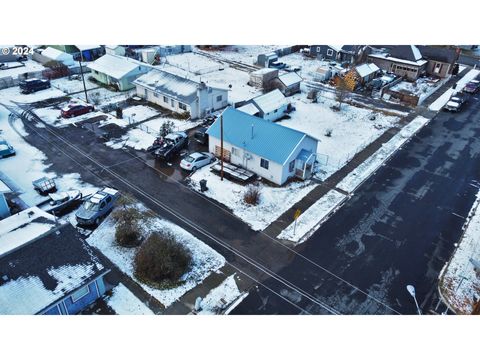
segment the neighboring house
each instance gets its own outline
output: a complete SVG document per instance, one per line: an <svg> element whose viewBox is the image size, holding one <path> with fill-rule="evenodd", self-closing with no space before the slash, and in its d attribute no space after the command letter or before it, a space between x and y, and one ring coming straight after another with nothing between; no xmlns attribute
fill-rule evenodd
<svg viewBox="0 0 480 360"><path fill-rule="evenodd" d="M203 82L200 82L161 70L155 69L133 81L137 91L137 95L155 104L174 112L181 113L189 113L191 119L201 118L212 112L226 107L228 103L228 90L209 86Z"/></svg>
<svg viewBox="0 0 480 360"><path fill-rule="evenodd" d="M268 87L272 81L273 80L278 77L278 69L267 68L264 68L257 70L250 73L250 77L249 82L248 84L257 88L261 88Z"/></svg>
<svg viewBox="0 0 480 360"><path fill-rule="evenodd" d="M392 73L405 78L408 80L414 81L426 73L428 61L424 59L418 47L414 45L400 45L392 47L388 52L372 53L368 55L368 61L373 63L386 72Z"/></svg>
<svg viewBox="0 0 480 360"><path fill-rule="evenodd" d="M151 67L139 61L121 56L107 54L87 65L87 66L91 71L91 75L99 82L106 85L113 86L121 91L129 90L136 86L132 83L135 79L151 70Z"/></svg>
<svg viewBox="0 0 480 360"><path fill-rule="evenodd" d="M190 45L162 45L158 47L158 53L160 57L164 57L170 55L180 54L183 53L192 52L192 46Z"/></svg>
<svg viewBox="0 0 480 360"><path fill-rule="evenodd" d="M428 61L426 70L427 74L439 77L444 78L452 74L453 71L460 55L460 49L458 48L454 49L442 47L426 46L418 46L419 49L423 57Z"/></svg>
<svg viewBox="0 0 480 360"><path fill-rule="evenodd" d="M342 63L356 63L357 57L361 55L361 50L363 46L359 45L310 45L310 55L322 60L332 61L336 61Z"/></svg>
<svg viewBox="0 0 480 360"><path fill-rule="evenodd" d="M25 210L0 221L0 314L22 315L45 314L77 314L95 301L106 292L104 278L109 271L100 262L93 249L88 246L74 227L69 223L58 224L53 216L37 208L33 207Z"/></svg>
<svg viewBox="0 0 480 360"><path fill-rule="evenodd" d="M53 61L56 61L68 67L74 66L75 63L72 55L51 47L47 47L46 49L41 52L41 55L50 59Z"/></svg>
<svg viewBox="0 0 480 360"><path fill-rule="evenodd" d="M277 61L278 61L278 56L276 52L270 52L272 53L262 54L258 55L257 60L257 65L261 66L262 67L268 68L272 62Z"/></svg>
<svg viewBox="0 0 480 360"><path fill-rule="evenodd" d="M49 45L49 46L72 55L73 55L75 60L81 59L83 61L92 61L103 55L105 52L102 46L98 45Z"/></svg>
<svg viewBox="0 0 480 360"><path fill-rule="evenodd" d="M275 121L283 117L285 113L289 108L289 104L287 100L280 90L276 89L275 90L260 96L254 98L249 101L244 105L237 109L248 114L260 117L268 121Z"/></svg>
<svg viewBox="0 0 480 360"><path fill-rule="evenodd" d="M293 72L289 72L278 76L278 78L273 81L274 86L280 90L285 96L290 96L296 93L300 92L300 86L302 79L297 73Z"/></svg>
<svg viewBox="0 0 480 360"><path fill-rule="evenodd" d="M127 49L123 46L119 45L105 45L105 53L107 54L114 55L125 56L126 50Z"/></svg>
<svg viewBox="0 0 480 360"><path fill-rule="evenodd" d="M11 193L12 191L9 186L7 186L1 179L0 182L0 219L6 218L6 217L10 216L10 209L6 199L5 194Z"/></svg>
<svg viewBox="0 0 480 360"><path fill-rule="evenodd" d="M207 131L209 138L209 151L218 157L223 156L224 160L249 170L269 181L281 185L291 178L297 177L303 179L311 177L316 156L318 140L302 132L252 116L236 109L229 107L220 115L223 119L223 155L221 146L221 117L217 118Z"/></svg>

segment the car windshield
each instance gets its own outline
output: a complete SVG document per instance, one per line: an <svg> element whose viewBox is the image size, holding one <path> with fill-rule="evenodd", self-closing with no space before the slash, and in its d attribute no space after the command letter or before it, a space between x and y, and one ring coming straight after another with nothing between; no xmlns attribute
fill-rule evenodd
<svg viewBox="0 0 480 360"><path fill-rule="evenodd" d="M195 161L195 160L196 159L191 156L187 156L184 160L187 162L191 163Z"/></svg>
<svg viewBox="0 0 480 360"><path fill-rule="evenodd" d="M98 203L94 203L90 201L88 201L84 203L84 207L86 210L93 211L98 211L99 209L99 205Z"/></svg>

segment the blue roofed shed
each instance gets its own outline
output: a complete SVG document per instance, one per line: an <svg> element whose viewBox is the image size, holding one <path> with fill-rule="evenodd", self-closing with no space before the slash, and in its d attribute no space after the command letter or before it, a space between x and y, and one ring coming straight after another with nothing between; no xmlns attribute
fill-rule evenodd
<svg viewBox="0 0 480 360"><path fill-rule="evenodd" d="M266 179L280 185L284 184L287 180L293 177L307 178L312 175L313 167L316 157L316 152L318 140L302 132L273 123L229 107L222 113L223 121L223 156L225 160L249 170ZM220 142L221 133L220 116L208 130L209 138L209 151L220 157L222 153Z"/></svg>

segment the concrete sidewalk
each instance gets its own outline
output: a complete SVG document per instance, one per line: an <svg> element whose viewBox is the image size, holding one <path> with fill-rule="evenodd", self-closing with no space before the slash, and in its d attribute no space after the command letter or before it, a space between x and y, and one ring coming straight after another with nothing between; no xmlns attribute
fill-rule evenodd
<svg viewBox="0 0 480 360"><path fill-rule="evenodd" d="M344 166L324 181L315 180L319 185L298 202L294 204L276 220L269 225L264 231L267 235L275 238L287 227L294 221L294 215L297 209L300 209L303 213L309 208L329 191L333 189L347 195L343 190L336 188L336 185L346 176L358 166L371 156L398 133L402 128L418 116L423 116L432 120L438 112L428 110L428 106L436 100L472 68L466 67L462 72L448 80L434 93L430 97L426 99L422 105L417 107L413 111L400 121L399 126L388 130L378 138L357 154ZM293 244L289 241L285 241L286 244ZM323 220L319 218L319 223Z"/></svg>

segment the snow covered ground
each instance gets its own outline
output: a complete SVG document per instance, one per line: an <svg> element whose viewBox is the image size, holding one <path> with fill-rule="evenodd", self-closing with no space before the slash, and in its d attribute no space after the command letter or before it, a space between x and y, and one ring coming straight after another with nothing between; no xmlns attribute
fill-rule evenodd
<svg viewBox="0 0 480 360"><path fill-rule="evenodd" d="M0 106L0 122L1 136L9 142L16 150L16 155L5 159L2 159L0 163L0 172L10 180L20 189L22 193L19 197L28 205L33 207L47 198L39 195L33 188L32 181L44 177L55 178L58 191L65 191L73 189L81 190L84 195L89 194L95 191L96 187L81 181L79 173L73 173L59 176L54 172L49 169L50 165L45 154L29 144L16 132L10 126L7 119L8 113L4 108ZM27 135L22 122L17 119L14 124L15 128L23 135Z"/></svg>
<svg viewBox="0 0 480 360"><path fill-rule="evenodd" d="M219 270L225 263L225 259L219 254L189 233L171 222L158 218L149 218L144 221L142 225L142 229L145 235L153 231L163 231L168 230L175 234L179 242L189 249L192 255L193 260L193 264L191 268L183 277L183 284L175 288L162 290L153 288L138 281L142 288L158 300L166 307L170 305L191 289L202 282L210 273ZM104 221L87 239L88 243L97 248L115 264L119 267L120 270L130 277L135 280L133 261L136 250L135 248L124 248L116 245L115 238L115 222L110 215ZM138 204L140 209L145 209L142 205Z"/></svg>
<svg viewBox="0 0 480 360"><path fill-rule="evenodd" d="M6 63L11 68L4 70L0 70L0 78L9 77L16 79L20 75L29 72L36 72L45 70L44 66L33 60L29 59L22 63L26 66L13 67L21 64L19 63Z"/></svg>
<svg viewBox="0 0 480 360"><path fill-rule="evenodd" d="M429 122L429 119L419 116L418 116L403 128L393 137L371 156L356 168L337 184L337 188L345 191L351 193L359 186L387 160L393 155L395 151L405 143L424 126Z"/></svg>
<svg viewBox="0 0 480 360"><path fill-rule="evenodd" d="M83 82L81 79L70 79L67 77L51 80L52 87L56 88L62 91L67 94L75 93L84 91ZM88 73L85 76L85 86L87 91L93 89L97 88L100 86L88 79Z"/></svg>
<svg viewBox="0 0 480 360"><path fill-rule="evenodd" d="M407 93L414 95L419 97L419 105L423 103L423 101L437 91L445 82L449 80L449 77L440 80L434 83L432 78L420 78L413 82L403 81L397 84L390 89L393 91Z"/></svg>
<svg viewBox="0 0 480 360"><path fill-rule="evenodd" d="M143 121L154 116L160 115L161 113L155 109L151 107L143 105L136 105L123 109L123 119L127 120L130 123L135 123ZM115 115L115 111L110 114Z"/></svg>
<svg viewBox="0 0 480 360"><path fill-rule="evenodd" d="M96 107L115 104L125 100L131 97L135 93L135 89L131 90L122 92L117 92L101 87L88 91L88 95L89 103L94 104ZM73 98L76 98L82 101L85 101L85 96L83 92L73 95Z"/></svg>
<svg viewBox="0 0 480 360"><path fill-rule="evenodd" d="M282 187L273 187L265 185L260 185L261 196L259 205L254 206L248 205L242 200L247 187L232 182L226 179L222 182L218 176L210 172L210 167L206 166L196 171L191 177L192 183L189 185L195 190L200 192L199 181L203 179L207 180L208 191L201 193L207 196L230 208L234 214L246 223L254 230L263 230L294 204L300 200L317 186L308 181L291 183Z"/></svg>
<svg viewBox="0 0 480 360"><path fill-rule="evenodd" d="M449 100L452 95L453 94L458 91L461 91L468 82L476 78L480 74L480 70L472 69L458 81L456 89L451 88L446 91L434 102L428 108L433 111L440 111L443 107Z"/></svg>
<svg viewBox="0 0 480 360"><path fill-rule="evenodd" d="M142 124L138 127L143 130L147 130L147 132L155 134L159 132L163 124L168 121L173 123L174 131L186 131L195 127L201 124L202 120L193 121L189 120L182 120L166 117L159 118L153 119Z"/></svg>
<svg viewBox="0 0 480 360"><path fill-rule="evenodd" d="M122 284L120 282L112 291L112 295L107 298L106 301L107 305L115 311L119 315L154 315L154 313L143 303L131 292Z"/></svg>
<svg viewBox="0 0 480 360"><path fill-rule="evenodd" d="M478 192L474 203L467 217L470 220L466 224L466 228L461 240L455 252L446 268L441 281L441 285L442 292L450 304L458 314L471 314L473 309L475 298L480 299L480 273L475 272L475 267L471 260L472 259L480 265L480 212L477 210L480 202L480 192Z"/></svg>
<svg viewBox="0 0 480 360"><path fill-rule="evenodd" d="M234 301L242 295L238 288L235 279L235 273L227 278L217 287L211 290L201 302L201 311L198 312L198 314L203 315L213 315L217 314Z"/></svg>
<svg viewBox="0 0 480 360"><path fill-rule="evenodd" d="M128 147L132 148L136 150L146 150L150 146L151 146L156 138L156 134L150 134L137 128L129 129L128 132L119 139L114 139L107 142L104 144L114 149L120 149L124 147Z"/></svg>
<svg viewBox="0 0 480 360"><path fill-rule="evenodd" d="M331 190L322 197L298 217L296 225L295 227L295 222L293 222L279 234L278 238L288 240L295 242L302 242L308 239L308 236L314 233L331 213L337 209L347 198L347 196L335 190Z"/></svg>
<svg viewBox="0 0 480 360"><path fill-rule="evenodd" d="M48 89L42 90L35 93L29 94L21 94L18 86L0 90L0 103L11 104L15 102L22 103L31 103L48 99L53 98L65 96L65 93L59 90L52 87Z"/></svg>
<svg viewBox="0 0 480 360"><path fill-rule="evenodd" d="M301 94L288 98L297 109L290 114L291 119L283 120L278 124L304 132L320 140L317 149L321 172L316 175L323 181L343 166L359 152L389 129L398 123L399 118L394 116L388 116L384 114L346 104L343 104L340 111L335 111L330 108L336 104L336 100L320 97L318 103L312 103ZM329 137L325 135L330 128L333 134ZM374 116L375 120L369 120Z"/></svg>
<svg viewBox="0 0 480 360"><path fill-rule="evenodd" d="M224 59L234 61L238 61L246 64L253 65L257 60L258 55L268 53L282 47L283 46L277 45L249 45L245 46L241 45L234 45L230 46L227 46L220 50L206 51L207 53L211 53Z"/></svg>
<svg viewBox="0 0 480 360"><path fill-rule="evenodd" d="M199 75L210 73L224 68L225 66L221 63L205 56L195 53L181 53L183 54L170 55L165 58L165 62L171 65L194 74Z"/></svg>

